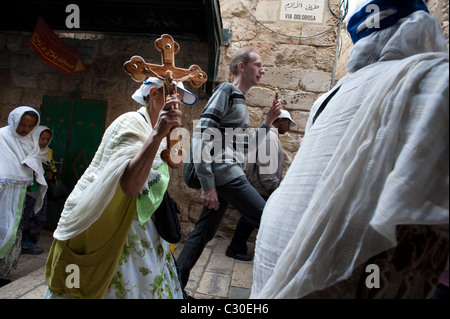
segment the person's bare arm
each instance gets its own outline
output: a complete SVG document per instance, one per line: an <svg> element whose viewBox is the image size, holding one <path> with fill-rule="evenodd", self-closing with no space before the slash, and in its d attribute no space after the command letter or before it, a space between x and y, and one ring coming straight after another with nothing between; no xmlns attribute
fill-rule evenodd
<svg viewBox="0 0 450 319"><path fill-rule="evenodd" d="M177 100L166 103L152 132L145 142L142 148L128 164L122 176L120 187L126 196L133 196L137 194L147 180L151 170L152 164L161 142L171 130L169 129L181 126L181 110L170 110L172 103L181 103Z"/></svg>

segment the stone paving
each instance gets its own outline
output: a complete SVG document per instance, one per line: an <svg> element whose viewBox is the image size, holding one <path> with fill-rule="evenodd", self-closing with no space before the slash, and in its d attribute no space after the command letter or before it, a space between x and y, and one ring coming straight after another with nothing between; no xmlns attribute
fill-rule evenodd
<svg viewBox="0 0 450 319"><path fill-rule="evenodd" d="M206 247L203 253L195 266L192 270L188 284L186 287L187 294L197 299L246 299L249 297L252 280L252 274L253 262L243 262L225 256L226 249L231 239L230 235L224 234L219 232L216 236ZM38 246L44 249L44 253L40 255L21 255L17 268L12 271L8 278L12 282L0 287L0 299L41 299L47 287L44 277L45 264L49 249L52 241L51 232L47 231L43 231ZM175 256L178 256L183 246L183 242L175 245ZM254 243L248 243L249 253L253 254L254 248Z"/></svg>
<svg viewBox="0 0 450 319"><path fill-rule="evenodd" d="M232 299L248 299L250 295L250 290L252 282L252 276L253 262L244 262L230 258L225 256L226 249L230 242L231 238L221 234L217 234L215 238L208 243L198 261L190 273L190 278L186 288L187 294L197 299L223 298ZM249 253L253 254L254 248L254 243L248 243ZM179 244L175 250L175 256L178 256L183 244Z"/></svg>

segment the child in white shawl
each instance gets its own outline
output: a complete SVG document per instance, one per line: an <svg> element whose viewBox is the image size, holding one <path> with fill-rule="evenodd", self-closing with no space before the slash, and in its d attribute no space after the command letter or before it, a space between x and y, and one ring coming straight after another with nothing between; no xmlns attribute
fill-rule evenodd
<svg viewBox="0 0 450 319"><path fill-rule="evenodd" d="M41 209L39 211L35 211L36 196L40 192L32 191L31 190L27 192L23 216L22 249L22 254L41 254L44 250L36 245L40 237L40 233L46 220L47 204L47 192L45 195ZM52 160L53 156L53 152L49 147L53 133L47 126L38 126L33 133L38 141L40 150L38 156L43 166L45 173L45 178L47 182L52 179L53 173L55 173L56 169Z"/></svg>

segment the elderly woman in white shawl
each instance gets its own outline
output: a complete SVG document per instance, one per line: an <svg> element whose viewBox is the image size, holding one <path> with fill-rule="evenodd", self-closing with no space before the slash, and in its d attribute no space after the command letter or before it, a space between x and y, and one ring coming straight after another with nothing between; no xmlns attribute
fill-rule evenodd
<svg viewBox="0 0 450 319"><path fill-rule="evenodd" d="M122 115L113 122L105 132L101 143L91 163L68 198L54 234L54 241L49 254L46 267L46 278L49 288L45 294L45 298L182 298L183 296L169 243L160 238L150 217L161 202L169 181L168 165L161 160L160 153L166 147L165 138L170 129L181 125L181 110L171 109L172 103L180 103L178 99L164 104L162 81L156 78L149 78L133 96L135 100L144 105L136 112L129 112ZM196 96L184 90L182 83L178 83L179 98L186 104L196 103ZM66 271L72 267L76 267L77 278L72 281Z"/></svg>
<svg viewBox="0 0 450 319"><path fill-rule="evenodd" d="M280 186L269 199L264 210L256 243L251 297L259 298L427 298L433 290L447 262L448 250L449 197L449 58L446 41L437 18L429 14L423 0L373 0L362 2L346 24L354 43L347 66L348 75L341 79L332 90L318 99L312 108L302 145Z"/></svg>
<svg viewBox="0 0 450 319"><path fill-rule="evenodd" d="M22 106L13 110L8 117L8 126L4 127L0 129L0 242L0 278L8 275L20 256L21 248L20 242L21 240L20 222L22 217L23 209L27 187L37 186L38 194L35 208L39 210L42 205L43 197L47 188L41 163L38 157L39 149L38 141L32 133L36 128L40 119L39 113L33 108L26 106Z"/></svg>

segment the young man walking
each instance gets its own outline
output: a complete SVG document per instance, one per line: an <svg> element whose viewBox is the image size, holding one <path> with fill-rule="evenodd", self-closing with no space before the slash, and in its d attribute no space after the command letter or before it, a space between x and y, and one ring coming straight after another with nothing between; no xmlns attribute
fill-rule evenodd
<svg viewBox="0 0 450 319"><path fill-rule="evenodd" d="M179 256L177 262L183 289L186 285L191 271L206 245L214 236L229 205L233 205L254 227L258 227L265 202L258 192L252 187L245 176L244 168L248 142L251 137L249 133L250 121L245 95L252 87L257 85L264 73L261 57L254 48L248 47L239 50L231 59L230 68L234 78L233 83L223 83L216 88L208 103L205 107L193 135L193 149L195 168L202 187L202 193L201 197L204 205L200 216L182 251ZM281 113L281 103L274 100L265 120L259 128L269 131L272 123ZM238 141L245 141L239 144L243 147L237 147ZM238 245L247 246L244 241ZM227 136L232 131L233 137ZM196 160L201 153L201 160ZM213 143L215 147L211 149Z"/></svg>

